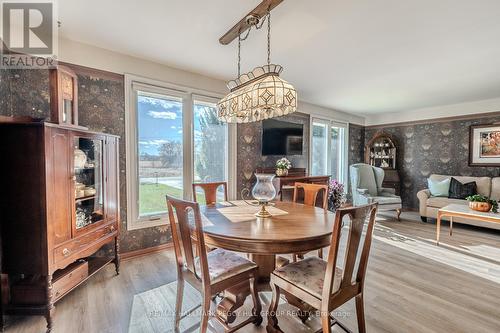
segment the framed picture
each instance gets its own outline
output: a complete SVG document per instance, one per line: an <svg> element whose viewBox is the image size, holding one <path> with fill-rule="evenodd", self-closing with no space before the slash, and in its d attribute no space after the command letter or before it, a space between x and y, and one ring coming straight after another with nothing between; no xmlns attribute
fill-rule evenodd
<svg viewBox="0 0 500 333"><path fill-rule="evenodd" d="M471 125L470 130L469 157L469 166L500 166L500 124L493 124L491 125Z"/></svg>

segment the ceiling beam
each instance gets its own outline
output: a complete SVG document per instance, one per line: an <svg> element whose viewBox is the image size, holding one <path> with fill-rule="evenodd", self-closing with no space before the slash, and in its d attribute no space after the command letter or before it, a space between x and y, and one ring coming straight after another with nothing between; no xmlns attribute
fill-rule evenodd
<svg viewBox="0 0 500 333"><path fill-rule="evenodd" d="M238 35L243 33L251 27L247 22L246 18L249 16L255 16L260 19L266 15L268 11L270 11L280 4L284 0L263 0L258 6L251 11L237 23L227 32L219 39L219 42L224 45L228 44L238 37Z"/></svg>

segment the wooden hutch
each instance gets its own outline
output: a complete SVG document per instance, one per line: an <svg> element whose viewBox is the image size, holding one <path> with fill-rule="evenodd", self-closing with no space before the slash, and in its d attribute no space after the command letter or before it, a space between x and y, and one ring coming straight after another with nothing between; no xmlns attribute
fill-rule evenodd
<svg viewBox="0 0 500 333"><path fill-rule="evenodd" d="M393 137L389 134L382 132L378 132L374 136L368 143L365 148L365 163L378 167L383 168L385 172L383 187L393 188L396 190L396 194L399 195L401 190L399 174L397 170L397 149Z"/></svg>
<svg viewBox="0 0 500 333"><path fill-rule="evenodd" d="M117 136L89 131L84 127L78 125L78 103L77 76L71 69L60 66L50 71L51 117L52 123L32 120L27 117L14 118L0 117L0 157L0 187L3 193L0 202L0 209L2 261L1 298L1 323L3 328L3 314L22 315L44 315L47 321L47 332L52 331L55 303L106 265L113 262L119 275L119 229L120 223L119 200L119 171L118 146L119 140ZM113 248L112 255L100 250L106 244Z"/></svg>

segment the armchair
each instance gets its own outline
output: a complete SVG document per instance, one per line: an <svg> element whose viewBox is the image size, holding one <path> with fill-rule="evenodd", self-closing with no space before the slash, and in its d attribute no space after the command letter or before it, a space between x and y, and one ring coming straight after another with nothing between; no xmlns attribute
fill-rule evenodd
<svg viewBox="0 0 500 333"><path fill-rule="evenodd" d="M381 168L362 163L350 165L350 182L353 201L353 205L357 206L374 203L379 203L378 210L381 211L395 210L397 214L397 219L400 220L402 205L401 197L395 195L395 189L382 187L382 185L385 174L384 170Z"/></svg>

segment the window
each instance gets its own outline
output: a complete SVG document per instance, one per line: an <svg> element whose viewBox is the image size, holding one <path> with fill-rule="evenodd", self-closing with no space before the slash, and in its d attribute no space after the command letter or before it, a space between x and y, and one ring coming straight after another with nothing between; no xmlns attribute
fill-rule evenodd
<svg viewBox="0 0 500 333"><path fill-rule="evenodd" d="M317 120L315 120L312 125L312 144L311 175L326 175L328 172L328 138L327 134L328 130L328 123L321 122Z"/></svg>
<svg viewBox="0 0 500 333"><path fill-rule="evenodd" d="M139 218L166 213L165 194L180 198L183 198L183 136L182 115L183 103L181 98L165 95L153 94L137 90L137 103L138 167L139 194L138 199Z"/></svg>
<svg viewBox="0 0 500 333"><path fill-rule="evenodd" d="M325 175L330 174L334 180L335 178L344 184L347 180L347 124L316 118L312 118L311 143L311 175Z"/></svg>
<svg viewBox="0 0 500 333"><path fill-rule="evenodd" d="M192 200L192 182L228 181L228 191L231 198L235 191L229 174L236 174L235 152L234 143L236 138L235 127L219 121L216 112L216 98L195 94L187 88L173 89L158 82L126 75L127 95L126 115L127 171L127 197L128 207L127 226L128 230L164 224L168 223L165 195ZM219 196L223 197L222 190Z"/></svg>
<svg viewBox="0 0 500 333"><path fill-rule="evenodd" d="M216 105L213 103L194 100L194 156L193 160L194 164L194 181L203 183L208 182L228 181L228 167L227 163L228 159L228 135L227 124L218 120ZM219 187L217 195L220 199L224 199L224 193L222 187ZM203 190L199 189L198 198L201 203L203 199Z"/></svg>

